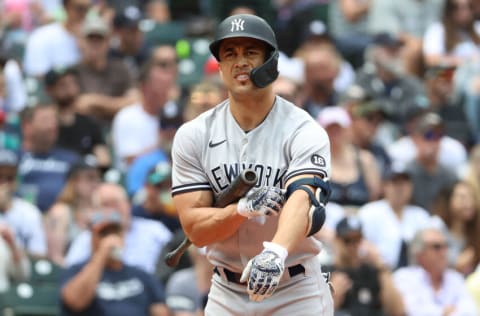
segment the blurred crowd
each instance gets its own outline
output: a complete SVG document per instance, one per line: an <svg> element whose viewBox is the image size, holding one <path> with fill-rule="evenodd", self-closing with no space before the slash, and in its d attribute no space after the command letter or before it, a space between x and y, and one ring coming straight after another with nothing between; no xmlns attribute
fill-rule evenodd
<svg viewBox="0 0 480 316"><path fill-rule="evenodd" d="M21 283L31 281L36 261L46 260L61 270L57 282L59 293L58 315L119 315L119 311L133 315L202 315L213 269L201 249L192 247L176 269L165 266L163 256L184 238L171 196L171 145L177 128L226 99L216 61L208 49L217 22L232 13L251 13L264 17L275 30L280 50L279 77L273 84L276 94L304 109L326 130L331 140L332 171L330 181L332 188L325 227L315 236L323 241L322 259L325 271L329 271L337 316L346 315L480 315L480 0L248 0L244 1L178 0L2 0L0 10L0 298Z"/></svg>

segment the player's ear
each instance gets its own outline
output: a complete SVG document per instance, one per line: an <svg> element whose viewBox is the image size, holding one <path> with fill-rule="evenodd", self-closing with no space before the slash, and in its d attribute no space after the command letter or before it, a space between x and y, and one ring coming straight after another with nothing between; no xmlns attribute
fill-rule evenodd
<svg viewBox="0 0 480 316"><path fill-rule="evenodd" d="M224 77L223 79L223 73L221 65L219 63L219 72L220 78L223 82Z"/></svg>

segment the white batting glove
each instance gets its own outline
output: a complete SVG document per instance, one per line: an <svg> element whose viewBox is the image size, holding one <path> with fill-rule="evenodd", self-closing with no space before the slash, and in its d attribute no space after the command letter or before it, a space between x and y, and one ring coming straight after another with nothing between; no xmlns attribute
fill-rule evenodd
<svg viewBox="0 0 480 316"><path fill-rule="evenodd" d="M285 193L286 191L276 187L262 187L260 188L253 188L247 192L246 196L240 199L237 205L237 210L239 214L248 218L263 216L277 216L285 202Z"/></svg>
<svg viewBox="0 0 480 316"><path fill-rule="evenodd" d="M259 302L266 298L270 297L274 292L278 286L285 269L285 260L288 255L288 251L284 247L274 243L268 242L263 242L264 250L249 261L241 276L240 282L247 282L248 280L247 290L250 300Z"/></svg>

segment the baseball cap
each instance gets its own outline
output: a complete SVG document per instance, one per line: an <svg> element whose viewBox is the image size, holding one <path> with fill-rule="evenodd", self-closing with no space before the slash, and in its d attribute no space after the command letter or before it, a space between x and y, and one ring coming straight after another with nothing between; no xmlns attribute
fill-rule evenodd
<svg viewBox="0 0 480 316"><path fill-rule="evenodd" d="M361 103L353 107L352 111L352 115L356 117L367 117L373 114L385 114L385 112L381 104L376 101L371 100L373 101L369 101L362 103Z"/></svg>
<svg viewBox="0 0 480 316"><path fill-rule="evenodd" d="M164 182L165 181L170 179L171 171L171 167L169 162L164 161L157 164L149 173L147 178L147 182L152 185L158 185Z"/></svg>
<svg viewBox="0 0 480 316"><path fill-rule="evenodd" d="M373 37L373 43L380 46L391 47L398 47L403 45L404 44L402 40L400 38L393 34L386 32L380 32Z"/></svg>
<svg viewBox="0 0 480 316"><path fill-rule="evenodd" d="M100 17L96 16L91 16L93 17L87 17L84 22L82 26L82 35L86 36L93 35L107 36L110 32L110 29L107 23Z"/></svg>
<svg viewBox="0 0 480 316"><path fill-rule="evenodd" d="M135 6L128 6L116 14L113 21L113 25L117 28L137 28L139 25L142 19L142 14L139 8Z"/></svg>
<svg viewBox="0 0 480 316"><path fill-rule="evenodd" d="M336 228L336 233L338 237L343 238L354 234L361 235L362 235L362 226L360 221L358 217L354 216L347 216L342 219L337 223Z"/></svg>
<svg viewBox="0 0 480 316"><path fill-rule="evenodd" d="M4 149L0 149L0 166L5 166L16 167L18 164L18 157L16 153L12 151Z"/></svg>
<svg viewBox="0 0 480 316"><path fill-rule="evenodd" d="M418 133L424 134L425 133L436 129L437 130L443 130L443 121L441 117L436 113L432 112L427 112L421 116L416 123L414 127L414 131Z"/></svg>
<svg viewBox="0 0 480 316"><path fill-rule="evenodd" d="M113 211L99 210L92 213L90 217L90 222L89 220L90 228L93 230L99 231L107 227L112 226L117 226L121 228L122 226L121 216L119 212L115 210Z"/></svg>
<svg viewBox="0 0 480 316"><path fill-rule="evenodd" d="M44 83L46 87L49 87L54 85L63 77L69 74L75 74L75 70L71 67L54 67L47 72L44 77Z"/></svg>
<svg viewBox="0 0 480 316"><path fill-rule="evenodd" d="M387 181L399 179L411 180L411 175L409 171L407 169L405 164L397 163L393 163L389 169L384 172L383 177L385 181Z"/></svg>
<svg viewBox="0 0 480 316"><path fill-rule="evenodd" d="M74 176L79 172L86 170L100 170L95 157L88 157L88 156L83 159L79 161L72 164L67 173L66 178L69 179Z"/></svg>
<svg viewBox="0 0 480 316"><path fill-rule="evenodd" d="M347 111L343 107L337 106L333 106L331 107L327 107L320 112L317 117L317 122L324 128L328 126L333 124L337 124L344 128L349 127L351 123L350 117Z"/></svg>

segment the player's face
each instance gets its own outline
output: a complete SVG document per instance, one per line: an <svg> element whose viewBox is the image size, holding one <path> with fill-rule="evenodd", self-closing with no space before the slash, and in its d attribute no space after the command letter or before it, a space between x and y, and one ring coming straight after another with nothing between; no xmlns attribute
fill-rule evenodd
<svg viewBox="0 0 480 316"><path fill-rule="evenodd" d="M225 86L232 92L250 91L253 86L249 76L251 71L265 62L266 52L266 44L258 40L249 38L241 38L224 39L220 46L219 53L220 63L219 61L220 70Z"/></svg>

